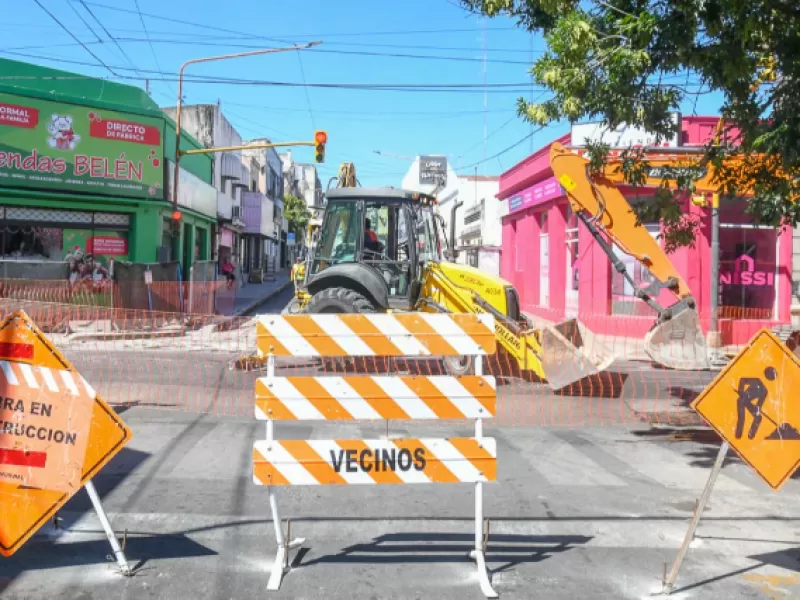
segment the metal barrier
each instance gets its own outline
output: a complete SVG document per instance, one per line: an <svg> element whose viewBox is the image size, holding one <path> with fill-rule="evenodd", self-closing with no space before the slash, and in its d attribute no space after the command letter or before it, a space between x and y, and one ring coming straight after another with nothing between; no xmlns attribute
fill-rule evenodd
<svg viewBox="0 0 800 600"><path fill-rule="evenodd" d="M278 486L319 485L475 483L475 545L470 557L476 561L480 588L487 598L499 597L491 585L485 563L485 544L482 482L496 481L496 441L483 436L483 419L494 417L496 406L496 378L483 375L483 356L495 353L494 318L490 315L415 314L259 316L257 327L257 350L268 358L268 375L256 381L255 417L266 422L266 439L253 444L253 483L267 486L278 549L267 588L276 591L289 567L289 550L303 546L304 538L291 539L284 534L275 491ZM440 376L408 376L276 377L275 356L330 358L340 357L475 356L475 375L462 377ZM469 438L395 439L274 440L274 421L298 420L349 421L393 419L412 420L472 419L475 423L475 435Z"/></svg>

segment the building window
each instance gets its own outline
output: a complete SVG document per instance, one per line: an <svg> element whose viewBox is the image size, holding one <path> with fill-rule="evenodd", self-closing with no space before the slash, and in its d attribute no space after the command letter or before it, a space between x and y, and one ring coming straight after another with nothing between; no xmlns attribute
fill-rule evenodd
<svg viewBox="0 0 800 600"><path fill-rule="evenodd" d="M550 288L549 273L549 234L548 213L545 211L538 215L540 227L539 241L540 263L540 273L539 277L540 281L539 305L545 308L549 308L549 292Z"/></svg>
<svg viewBox="0 0 800 600"><path fill-rule="evenodd" d="M774 228L755 227L744 212L746 202L737 201L723 204L720 210L720 261L719 286L720 317L732 319L772 319L775 315L777 300L778 275L777 271L778 243L778 233Z"/></svg>
<svg viewBox="0 0 800 600"><path fill-rule="evenodd" d="M572 210L569 204L567 206L567 220L565 233L566 249L566 302L565 304L566 312L571 315L577 315L578 310L579 254L579 236L578 217Z"/></svg>

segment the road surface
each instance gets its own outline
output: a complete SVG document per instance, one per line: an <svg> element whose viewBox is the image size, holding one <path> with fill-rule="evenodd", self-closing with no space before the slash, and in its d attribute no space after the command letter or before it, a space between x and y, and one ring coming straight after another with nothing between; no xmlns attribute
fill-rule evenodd
<svg viewBox="0 0 800 600"><path fill-rule="evenodd" d="M275 548L266 489L252 484L252 444L264 436L264 425L252 419L254 374L228 370L228 363L243 347L234 335L229 351L211 351L202 344L172 350L168 339L158 349L70 347L67 352L88 379L113 403L134 432L133 440L94 480L137 575L123 579L108 560L109 548L83 490L62 509L58 530L49 525L14 557L0 561L0 593L4 599L41 598L263 598ZM504 380L499 387L500 416L484 432L498 441L498 482L485 486L485 515L490 521L487 560L494 586L505 599L648 598L659 591L665 563L673 561L719 446L708 430L652 428L649 423L687 415L686 404L705 381L635 363L616 365L621 376L597 382L593 397L562 396L537 383ZM279 491L281 511L292 520L292 533L309 539L275 598L342 600L384 598L482 599L468 554L473 538L473 493L471 485L407 485L399 486L293 487ZM685 563L673 598L788 598L800 595L797 500L800 484L795 478L777 496L737 458L726 462L706 514ZM472 427L465 421L433 424L395 421L388 423L276 423L276 439L315 439L470 436ZM280 363L279 371L321 373L319 365ZM280 296L264 309L278 311L289 299Z"/></svg>
<svg viewBox="0 0 800 600"><path fill-rule="evenodd" d="M150 598L245 599L263 597L275 547L266 489L252 484L252 442L264 437L264 425L249 418L227 418L134 407L121 413L135 433L131 444L94 479L115 529L126 536L126 551L138 574L122 579L107 558L110 550L84 492L77 493L60 514L62 530L49 528L9 559L0 560L0 593L4 600L31 598L129 599ZM718 447L707 435L696 441L670 442L646 429L488 427L485 434L498 440L498 483L485 485L485 513L490 522L488 561L495 587L504 599L645 599L659 590L665 562L673 561ZM309 542L275 598L339 600L429 598L449 600L482 599L467 553L473 540L473 491L471 485L409 485L395 486L295 487L279 491L283 517L292 519L292 535L307 537ZM800 595L797 499L800 482L791 480L777 496L738 460L730 460L724 467L707 512L684 565L674 598L788 598ZM368 438L386 433L383 424L276 424L277 439ZM389 435L449 436L470 434L467 422L456 426L415 424L390 428Z"/></svg>

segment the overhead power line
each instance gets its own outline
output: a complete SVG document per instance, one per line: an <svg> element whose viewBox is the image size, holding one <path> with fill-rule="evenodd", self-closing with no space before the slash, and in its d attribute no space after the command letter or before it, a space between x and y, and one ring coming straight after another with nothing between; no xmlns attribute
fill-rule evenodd
<svg viewBox="0 0 800 600"><path fill-rule="evenodd" d="M117 76L115 72L85 44L73 34L71 30L68 28L38 0L33 1L56 23L81 46L101 65L114 75Z"/></svg>
<svg viewBox="0 0 800 600"><path fill-rule="evenodd" d="M341 32L321 34L317 33L309 34L282 34L280 38L268 37L263 35L240 31L189 21L182 18L177 22L175 18L147 13L141 13L151 18L168 22L173 25L178 24L191 26L209 30L235 34L253 38L284 43L288 41L296 42L298 39L307 38L311 40L334 37L360 37L400 35L417 35L466 32L479 32L477 28L453 28L422 30L410 30ZM132 14L136 14L135 11L86 0L89 4L109 10ZM517 31L515 27L488 28L493 31Z"/></svg>
<svg viewBox="0 0 800 600"><path fill-rule="evenodd" d="M109 39L113 42L123 57L134 70L139 74L141 74L138 70L130 57L120 45L114 36L109 31L83 0L79 0L81 4L88 13L101 28Z"/></svg>
<svg viewBox="0 0 800 600"><path fill-rule="evenodd" d="M351 50L315 48L306 51L315 53L367 57L455 62L478 63L484 63L483 58L478 58L458 56L385 52L361 50ZM129 44L138 43L146 43L150 46L154 56L153 44L162 44L213 47L248 49L262 49L264 44L247 44L223 42L217 42L155 38L118 37L118 41ZM490 59L486 58L486 63L517 65L530 65L529 61L524 60ZM60 44L58 45L40 45L8 48L11 50L25 50L46 49L54 47L69 47L77 44ZM82 43L87 45L102 44L102 40Z"/></svg>

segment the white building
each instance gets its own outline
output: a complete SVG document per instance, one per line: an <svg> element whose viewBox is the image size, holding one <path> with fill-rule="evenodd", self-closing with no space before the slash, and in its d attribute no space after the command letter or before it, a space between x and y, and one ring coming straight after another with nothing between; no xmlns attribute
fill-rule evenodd
<svg viewBox="0 0 800 600"><path fill-rule="evenodd" d="M323 205L324 200L322 186L316 166L309 163L298 163L293 160L291 152L287 152L279 155L282 162L282 167L285 184L285 193L297 197L304 199L308 207Z"/></svg>
<svg viewBox="0 0 800 600"><path fill-rule="evenodd" d="M439 202L439 211L445 222L448 239L450 234L452 209L456 202L462 202L455 215L455 241L459 254L458 262L472 265L494 275L499 274L500 250L502 239L501 218L506 207L495 199L499 189L499 177L485 176L458 176L445 156L429 155L416 157L402 181L402 188L435 195Z"/></svg>
<svg viewBox="0 0 800 600"><path fill-rule="evenodd" d="M459 188L458 199L464 203L457 215L457 223L460 227L460 233L457 237L457 246L459 250L459 261L491 274L500 276L500 256L502 244L502 227L501 220L507 211L507 203L498 202L495 197L499 191L499 176L483 176L467 175L458 177Z"/></svg>

